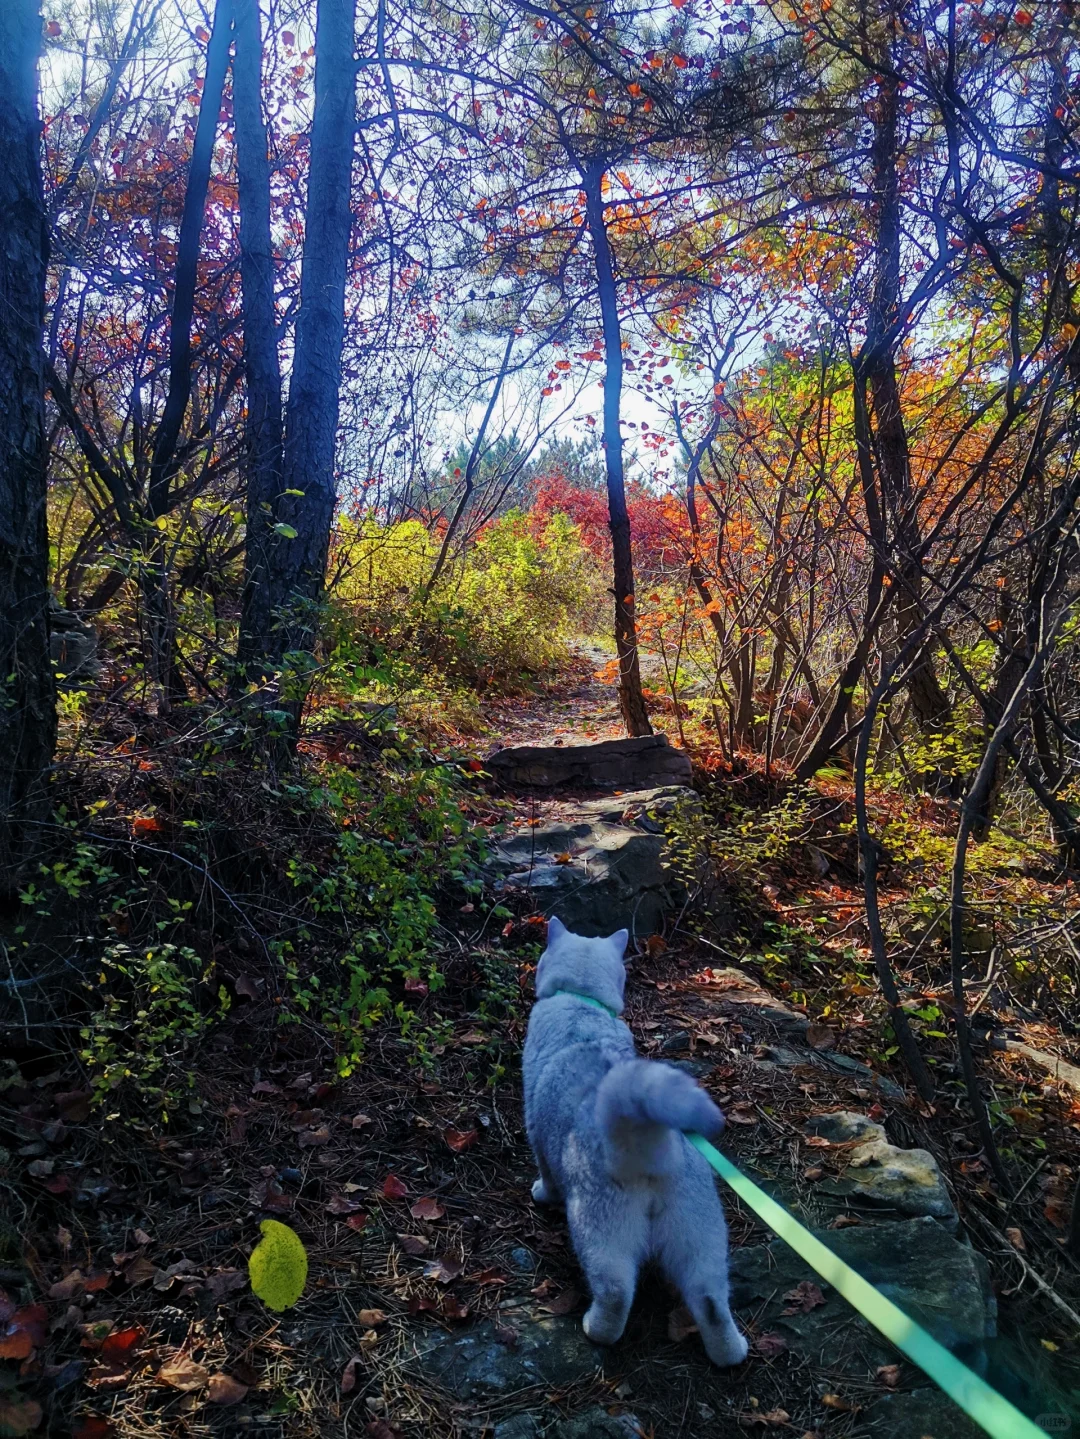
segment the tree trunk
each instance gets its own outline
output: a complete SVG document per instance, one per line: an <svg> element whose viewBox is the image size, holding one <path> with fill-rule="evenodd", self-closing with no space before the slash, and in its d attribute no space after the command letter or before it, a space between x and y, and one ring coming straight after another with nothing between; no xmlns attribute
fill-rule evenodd
<svg viewBox="0 0 1080 1439"><path fill-rule="evenodd" d="M799 779L808 779L824 764L847 723L852 701L885 609L879 602L889 568L894 578L890 599L897 612L897 640L902 649L923 623L919 519L911 479L910 458L896 369L896 341L900 304L901 226L897 126L900 81L883 65L875 111L871 187L874 200L874 279L864 344L854 366L855 412L857 459L872 549L864 627L841 674L833 705L811 752L798 768ZM940 733L950 714L949 702L937 679L928 645L923 645L907 681L913 710L924 733Z"/></svg>
<svg viewBox="0 0 1080 1439"><path fill-rule="evenodd" d="M150 671L165 704L187 696L175 657L175 618L172 607L167 538L156 525L171 509L171 482L178 468L177 447L193 384L191 334L199 252L205 206L225 76L228 67L231 23L231 0L218 0L207 50L206 68L177 244L170 326L169 388L152 449L146 516L148 523L146 550L143 561L142 587L150 649Z"/></svg>
<svg viewBox="0 0 1080 1439"><path fill-rule="evenodd" d="M283 487L284 456L282 418L282 392L275 309L268 142L262 111L262 40L258 0L234 0L235 52L233 66L233 90L238 176L244 361L247 391L246 454L246 569L238 644L238 680L265 680L264 659L271 653L273 623L270 580L278 538L274 529Z"/></svg>
<svg viewBox="0 0 1080 1439"><path fill-rule="evenodd" d="M13 892L40 839L48 805L47 776L56 736L55 690L49 649L43 359L44 293L48 240L40 166L40 124L37 105L37 65L42 25L35 0L5 0L0 12L0 281L0 555L0 895Z"/></svg>
<svg viewBox="0 0 1080 1439"><path fill-rule="evenodd" d="M593 245L605 347L604 408L603 426L609 523L612 540L615 636L619 668L618 702L627 731L632 737L652 734L641 683L635 613L635 593L630 526L626 503L620 418L623 363L617 293L602 203L603 166L593 166L584 175L587 220Z"/></svg>
<svg viewBox="0 0 1080 1439"><path fill-rule="evenodd" d="M336 499L335 450L338 421L346 272L351 225L350 190L355 124L354 0L319 0L315 44L315 101L299 313L286 419L283 484L273 515L277 538L270 567L268 613L275 618L271 632L261 637L266 657L279 668L284 655L314 650Z"/></svg>

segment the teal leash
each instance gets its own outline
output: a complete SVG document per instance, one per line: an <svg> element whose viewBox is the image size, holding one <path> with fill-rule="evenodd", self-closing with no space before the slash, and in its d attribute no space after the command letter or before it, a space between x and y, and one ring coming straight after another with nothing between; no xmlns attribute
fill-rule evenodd
<svg viewBox="0 0 1080 1439"><path fill-rule="evenodd" d="M849 1303L943 1390L964 1412L995 1439L1045 1439L1045 1432L963 1363L795 1219L792 1215L750 1180L699 1133L686 1132L687 1139L746 1204Z"/></svg>

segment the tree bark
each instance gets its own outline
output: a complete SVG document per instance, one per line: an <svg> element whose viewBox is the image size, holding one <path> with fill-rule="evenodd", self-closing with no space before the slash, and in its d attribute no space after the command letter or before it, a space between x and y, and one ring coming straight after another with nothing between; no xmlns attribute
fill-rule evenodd
<svg viewBox="0 0 1080 1439"><path fill-rule="evenodd" d="M354 0L319 0L315 44L315 102L299 312L285 428L283 488L274 508L277 541L269 571L269 613L276 617L272 630L263 638L266 656L278 669L286 655L309 653L314 649L336 501L335 451L338 422L346 273L351 224L350 191L355 125Z"/></svg>
<svg viewBox="0 0 1080 1439"><path fill-rule="evenodd" d="M0 11L0 288L0 556L0 894L9 894L18 886L27 863L38 846L48 807L47 777L56 737L55 689L49 649L43 353L44 293L48 238L40 164L40 124L37 101L37 62L42 36L37 0L6 0Z"/></svg>
<svg viewBox="0 0 1080 1439"><path fill-rule="evenodd" d="M634 737L653 733L642 692L636 625L635 592L630 525L626 502L620 417L623 363L617 292L602 200L603 165L595 165L583 174L586 203L586 217L593 245L605 349L605 361L603 426L609 525L612 539L615 637L619 668L618 704L628 733Z"/></svg>
<svg viewBox="0 0 1080 1439"><path fill-rule="evenodd" d="M177 447L193 384L191 334L199 252L205 206L225 76L228 67L232 8L230 0L218 0L207 50L206 70L189 168L177 246L170 324L169 389L152 448L146 516L149 525L143 564L142 586L149 640L151 676L161 688L163 703L187 696L175 659L175 617L172 611L166 538L156 525L171 509L170 485L177 469Z"/></svg>
<svg viewBox="0 0 1080 1439"><path fill-rule="evenodd" d="M234 0L233 106L237 151L243 338L247 393L246 450L246 567L237 653L239 681L266 679L263 661L271 652L273 623L270 578L274 564L276 511L282 495L284 464L281 375L277 346L268 141L262 110L262 39L258 0Z"/></svg>

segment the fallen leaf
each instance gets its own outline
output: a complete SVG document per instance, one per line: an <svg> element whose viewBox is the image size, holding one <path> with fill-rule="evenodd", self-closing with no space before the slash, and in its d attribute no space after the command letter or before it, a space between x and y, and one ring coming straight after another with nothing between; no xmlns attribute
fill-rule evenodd
<svg viewBox="0 0 1080 1439"><path fill-rule="evenodd" d="M263 1237L249 1257L248 1269L252 1290L270 1308L280 1312L293 1306L301 1296L307 1281L308 1263L306 1250L298 1235L291 1228L274 1220L263 1220L259 1226Z"/></svg>
<svg viewBox="0 0 1080 1439"><path fill-rule="evenodd" d="M427 1265L424 1271L424 1277L432 1279L441 1284L448 1284L460 1276L463 1270L463 1261L449 1256L441 1256Z"/></svg>
<svg viewBox="0 0 1080 1439"><path fill-rule="evenodd" d="M206 1282L206 1287L209 1291L214 1302L220 1304L230 1295L246 1287L247 1278L243 1272L237 1269L229 1268L218 1271L209 1276Z"/></svg>
<svg viewBox="0 0 1080 1439"><path fill-rule="evenodd" d="M470 1147L478 1139L478 1133L474 1128L463 1132L452 1127L447 1127L444 1133L444 1139L450 1149L456 1153L460 1153Z"/></svg>
<svg viewBox="0 0 1080 1439"><path fill-rule="evenodd" d="M654 959L665 953L668 947L666 940L661 936L657 934L653 934L646 939L645 943L645 947L648 957Z"/></svg>
<svg viewBox="0 0 1080 1439"><path fill-rule="evenodd" d="M562 1316L570 1313L577 1308L580 1302L580 1295L574 1288L567 1288L539 1307L554 1316Z"/></svg>
<svg viewBox="0 0 1080 1439"><path fill-rule="evenodd" d="M740 1102L730 1108L725 1115L727 1122L742 1125L754 1125L758 1123L758 1117L749 1103Z"/></svg>
<svg viewBox="0 0 1080 1439"><path fill-rule="evenodd" d="M357 1322L363 1329L373 1329L387 1322L388 1316L381 1309L362 1309L357 1315Z"/></svg>
<svg viewBox="0 0 1080 1439"><path fill-rule="evenodd" d="M340 1382L340 1390L342 1394L350 1394L355 1387L357 1381L356 1372L357 1365L360 1361L360 1356L354 1355L345 1364Z"/></svg>
<svg viewBox="0 0 1080 1439"><path fill-rule="evenodd" d="M856 1413L860 1412L861 1406L838 1395L829 1393L821 1396L821 1403L825 1406L841 1412Z"/></svg>
<svg viewBox="0 0 1080 1439"><path fill-rule="evenodd" d="M901 1366L897 1364L878 1366L875 1372L878 1379L889 1388L896 1388L900 1382L901 1374Z"/></svg>
<svg viewBox="0 0 1080 1439"><path fill-rule="evenodd" d="M1009 1227L1005 1229L1005 1235L1014 1248L1020 1252L1026 1252L1026 1246L1023 1235L1020 1229L1016 1227Z"/></svg>
<svg viewBox="0 0 1080 1439"><path fill-rule="evenodd" d="M517 1344L519 1337L518 1331L509 1326L500 1324L495 1324L493 1331L493 1336L497 1342L507 1347L513 1347Z"/></svg>
<svg viewBox="0 0 1080 1439"><path fill-rule="evenodd" d="M38 1159L31 1162L27 1167L27 1172L31 1177L38 1178L44 1178L52 1174L56 1163L55 1159L49 1158L47 1159Z"/></svg>
<svg viewBox="0 0 1080 1439"><path fill-rule="evenodd" d="M782 1296L792 1307L782 1311L782 1315L790 1315L810 1312L815 1308L825 1304L825 1299L819 1286L811 1281L804 1280L793 1289Z"/></svg>
<svg viewBox="0 0 1080 1439"><path fill-rule="evenodd" d="M371 1117L363 1113L358 1113L352 1117L351 1124L351 1128L358 1129L372 1123Z"/></svg>
<svg viewBox="0 0 1080 1439"><path fill-rule="evenodd" d="M469 1281L480 1286L502 1285L507 1282L507 1276L497 1269L492 1267L466 1277Z"/></svg>
<svg viewBox="0 0 1080 1439"><path fill-rule="evenodd" d="M821 1179L825 1175L825 1170L820 1166L812 1166L807 1168L803 1172L803 1178L809 1182L815 1182Z"/></svg>
<svg viewBox="0 0 1080 1439"><path fill-rule="evenodd" d="M686 1305L679 1305L668 1314L667 1329L668 1339L676 1343L681 1342L691 1335L698 1332L698 1327Z"/></svg>
<svg viewBox="0 0 1080 1439"><path fill-rule="evenodd" d="M774 1331L766 1331L754 1337L752 1346L755 1352L764 1358L769 1359L774 1358L787 1351L788 1347L787 1341L778 1333Z"/></svg>
<svg viewBox="0 0 1080 1439"><path fill-rule="evenodd" d="M410 1214L416 1219L434 1221L442 1218L445 1214L445 1208L433 1197L423 1197L410 1206Z"/></svg>
<svg viewBox="0 0 1080 1439"><path fill-rule="evenodd" d="M835 1033L829 1025L821 1023L810 1023L806 1031L806 1041L811 1048L819 1052L829 1050L835 1047L836 1041Z"/></svg>
<svg viewBox="0 0 1080 1439"><path fill-rule="evenodd" d="M384 1181L382 1188L383 1196L389 1199L401 1199L407 1196L409 1188L396 1176L390 1173Z"/></svg>
<svg viewBox="0 0 1080 1439"><path fill-rule="evenodd" d="M123 1277L130 1286L140 1286L152 1281L156 1272L156 1267L145 1255L140 1254L123 1269Z"/></svg>
<svg viewBox="0 0 1080 1439"><path fill-rule="evenodd" d="M206 1386L209 1379L209 1371L203 1366L186 1357L179 1357L159 1368L157 1378L163 1383L182 1392L193 1392Z"/></svg>
<svg viewBox="0 0 1080 1439"><path fill-rule="evenodd" d="M212 1403L225 1407L240 1403L246 1396L250 1387L228 1373L220 1372L210 1376L208 1383L208 1399Z"/></svg>
<svg viewBox="0 0 1080 1439"><path fill-rule="evenodd" d="M326 1205L327 1212L336 1215L345 1215L354 1213L360 1209L360 1203L342 1194L334 1194Z"/></svg>
<svg viewBox="0 0 1080 1439"><path fill-rule="evenodd" d="M143 1330L136 1325L129 1328L111 1332L101 1345L101 1357L106 1364L118 1365L127 1361L133 1353L143 1335Z"/></svg>
<svg viewBox="0 0 1080 1439"><path fill-rule="evenodd" d="M382 1419L376 1419L367 1423L364 1430L370 1439L398 1439L398 1432Z"/></svg>
<svg viewBox="0 0 1080 1439"><path fill-rule="evenodd" d="M251 1093L256 1094L274 1095L281 1093L280 1087L270 1081L260 1080L253 1085Z"/></svg>
<svg viewBox="0 0 1080 1439"><path fill-rule="evenodd" d="M41 1422L43 1415L42 1407L33 1400L20 1395L15 1394L10 1396L0 1395L0 1432L15 1439L19 1439L35 1430Z"/></svg>
<svg viewBox="0 0 1080 1439"><path fill-rule="evenodd" d="M47 1332L47 1311L43 1304L35 1304L15 1311L8 1320L0 1337L0 1358L23 1359L30 1357L34 1350L44 1344Z"/></svg>
<svg viewBox="0 0 1080 1439"><path fill-rule="evenodd" d="M72 1432L72 1439L106 1439L113 1433L114 1427L110 1421L102 1416L94 1415L86 1415Z"/></svg>
<svg viewBox="0 0 1080 1439"><path fill-rule="evenodd" d="M80 1336L80 1347L91 1350L100 1350L104 1342L113 1331L114 1327L113 1321L105 1319L76 1325L75 1330Z"/></svg>
<svg viewBox="0 0 1080 1439"><path fill-rule="evenodd" d="M571 865L573 858L570 852L560 852L553 855L553 862L557 865Z"/></svg>
<svg viewBox="0 0 1080 1439"><path fill-rule="evenodd" d="M66 1123L73 1124L81 1123L89 1119L93 1094L89 1091L74 1090L66 1092L58 1092L55 1096L55 1102L60 1116Z"/></svg>
<svg viewBox="0 0 1080 1439"><path fill-rule="evenodd" d="M430 1241L422 1236L399 1234L397 1237L401 1246L405 1253L414 1257L423 1254L430 1246Z"/></svg>
<svg viewBox="0 0 1080 1439"><path fill-rule="evenodd" d="M305 1130L298 1135L298 1143L301 1148L312 1147L322 1147L329 1143L330 1137L330 1130L325 1124L316 1129Z"/></svg>
<svg viewBox="0 0 1080 1439"><path fill-rule="evenodd" d="M366 1226L369 1220L369 1215L363 1211L349 1215L345 1222L348 1227L358 1232L362 1231Z"/></svg>
<svg viewBox="0 0 1080 1439"><path fill-rule="evenodd" d="M241 975L234 981L234 989L236 994L251 1001L257 1000L259 993L259 981L248 975Z"/></svg>
<svg viewBox="0 0 1080 1439"><path fill-rule="evenodd" d="M404 983L404 990L408 993L415 993L423 996L427 995L429 991L429 987L427 982L417 977L407 977Z"/></svg>
<svg viewBox="0 0 1080 1439"><path fill-rule="evenodd" d="M75 1269L62 1279L51 1285L48 1291L48 1298L55 1300L68 1301L85 1290L85 1279L80 1270Z"/></svg>
<svg viewBox="0 0 1080 1439"><path fill-rule="evenodd" d="M448 1293L443 1296L440 1308L440 1312L443 1318L454 1321L461 1321L466 1319L470 1311L468 1306L462 1305L455 1295Z"/></svg>
<svg viewBox="0 0 1080 1439"><path fill-rule="evenodd" d="M852 1214L840 1214L827 1226L831 1229L838 1230L850 1227L857 1227L863 1222L856 1216Z"/></svg>

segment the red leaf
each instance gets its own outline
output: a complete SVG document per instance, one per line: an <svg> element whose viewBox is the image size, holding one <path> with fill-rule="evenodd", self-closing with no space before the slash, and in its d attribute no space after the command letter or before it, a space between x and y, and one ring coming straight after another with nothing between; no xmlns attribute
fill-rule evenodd
<svg viewBox="0 0 1080 1439"><path fill-rule="evenodd" d="M367 1225L369 1217L365 1212L359 1212L354 1214L349 1215L345 1222L347 1226L358 1232L363 1230Z"/></svg>
<svg viewBox="0 0 1080 1439"><path fill-rule="evenodd" d="M102 1359L109 1364L115 1364L126 1359L137 1346L144 1332L140 1327L134 1326L123 1330L115 1331L106 1338L101 1348Z"/></svg>
<svg viewBox="0 0 1080 1439"><path fill-rule="evenodd" d="M476 1130L460 1131L452 1127L447 1127L443 1135L449 1148L456 1153L460 1153L471 1146L476 1140L478 1135Z"/></svg>
<svg viewBox="0 0 1080 1439"><path fill-rule="evenodd" d="M361 1356L355 1355L345 1364L340 1383L341 1394L349 1394L356 1387L356 1368Z"/></svg>
<svg viewBox="0 0 1080 1439"><path fill-rule="evenodd" d="M113 1432L114 1425L104 1417L96 1415L87 1415L77 1427L72 1431L72 1439L107 1439Z"/></svg>
<svg viewBox="0 0 1080 1439"><path fill-rule="evenodd" d="M423 1197L414 1203L410 1208L410 1214L417 1219L433 1221L440 1219L445 1215L445 1208L434 1197Z"/></svg>
<svg viewBox="0 0 1080 1439"><path fill-rule="evenodd" d="M35 1304L16 1311L9 1319L0 1338L0 1358L23 1359L30 1357L34 1350L44 1344L47 1331L47 1311L43 1304Z"/></svg>
<svg viewBox="0 0 1080 1439"><path fill-rule="evenodd" d="M50 38L58 38L61 33L61 26L56 20L48 22L45 28L46 35Z"/></svg>
<svg viewBox="0 0 1080 1439"><path fill-rule="evenodd" d="M295 36L292 31L284 30L281 37L284 44L290 47L295 44Z"/></svg>
<svg viewBox="0 0 1080 1439"><path fill-rule="evenodd" d="M401 1199L407 1196L408 1192L407 1186L397 1177L392 1174L387 1176L382 1187L383 1196L390 1199Z"/></svg>
<svg viewBox="0 0 1080 1439"><path fill-rule="evenodd" d="M407 993L416 993L422 995L426 995L429 991L429 987L426 981L417 977L409 977L405 979L404 988Z"/></svg>

